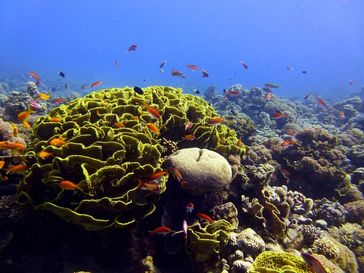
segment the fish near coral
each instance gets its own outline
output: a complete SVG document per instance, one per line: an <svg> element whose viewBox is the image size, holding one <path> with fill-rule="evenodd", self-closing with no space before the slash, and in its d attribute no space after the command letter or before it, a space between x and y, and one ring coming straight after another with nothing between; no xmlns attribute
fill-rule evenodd
<svg viewBox="0 0 364 273"><path fill-rule="evenodd" d="M144 106L152 118L157 119L161 118L161 117L160 113L158 109L149 105L146 103L145 102Z"/></svg>
<svg viewBox="0 0 364 273"><path fill-rule="evenodd" d="M25 129L30 129L31 127L28 121L23 121L22 124Z"/></svg>
<svg viewBox="0 0 364 273"><path fill-rule="evenodd" d="M150 128L148 129L158 135L160 134L159 128L153 123L147 123L147 127Z"/></svg>
<svg viewBox="0 0 364 273"><path fill-rule="evenodd" d="M213 126L224 121L224 118L218 117L214 117L216 118L211 118L208 123L208 124Z"/></svg>
<svg viewBox="0 0 364 273"><path fill-rule="evenodd" d="M16 165L12 165L7 169L6 174L10 174L14 173L21 174L28 169L28 166L23 164L20 164Z"/></svg>
<svg viewBox="0 0 364 273"><path fill-rule="evenodd" d="M16 142L1 141L0 144L0 150L5 149L16 150L20 151L24 151L26 148L26 146L24 144Z"/></svg>
<svg viewBox="0 0 364 273"><path fill-rule="evenodd" d="M117 128L124 128L125 126L123 122L121 120L120 122L116 122L115 125Z"/></svg>
<svg viewBox="0 0 364 273"><path fill-rule="evenodd" d="M156 234L162 234L164 235L170 232L172 232L172 231L169 227L163 226L158 226L160 227L156 227L154 230L150 231L149 232L151 236L155 235Z"/></svg>
<svg viewBox="0 0 364 273"><path fill-rule="evenodd" d="M196 138L194 134L187 134L189 135L185 135L182 139L188 141L194 141Z"/></svg>
<svg viewBox="0 0 364 273"><path fill-rule="evenodd" d="M79 185L72 182L73 181L66 180L61 181L58 185L64 190L75 190Z"/></svg>
<svg viewBox="0 0 364 273"><path fill-rule="evenodd" d="M0 163L0 169L2 169L5 165L5 161L1 160Z"/></svg>
<svg viewBox="0 0 364 273"><path fill-rule="evenodd" d="M324 268L320 262L316 258L311 255L307 253L301 253L301 255L304 260L310 269L313 273L328 273Z"/></svg>
<svg viewBox="0 0 364 273"><path fill-rule="evenodd" d="M139 180L138 188L143 189L141 190L146 190L157 193L160 193L160 187L159 183L158 183L154 181L145 181Z"/></svg>
<svg viewBox="0 0 364 273"><path fill-rule="evenodd" d="M44 160L52 156L53 154L53 153L46 151L40 151L38 154L39 158L40 158Z"/></svg>
<svg viewBox="0 0 364 273"><path fill-rule="evenodd" d="M282 112L278 110L272 114L272 118L275 119L287 118L288 116L288 114L286 113L282 113Z"/></svg>
<svg viewBox="0 0 364 273"><path fill-rule="evenodd" d="M19 113L18 116L18 120L21 121L27 120L30 116L31 112L29 106L28 109L25 111Z"/></svg>
<svg viewBox="0 0 364 273"><path fill-rule="evenodd" d="M46 93L40 93L38 97L40 100L49 100L50 99L50 95Z"/></svg>
<svg viewBox="0 0 364 273"><path fill-rule="evenodd" d="M196 215L197 217L210 223L214 222L213 221L213 220L209 215L202 213L197 213Z"/></svg>
<svg viewBox="0 0 364 273"><path fill-rule="evenodd" d="M52 139L49 143L51 145L56 147L60 147L66 144L67 144L67 142L65 138L61 136L60 137Z"/></svg>

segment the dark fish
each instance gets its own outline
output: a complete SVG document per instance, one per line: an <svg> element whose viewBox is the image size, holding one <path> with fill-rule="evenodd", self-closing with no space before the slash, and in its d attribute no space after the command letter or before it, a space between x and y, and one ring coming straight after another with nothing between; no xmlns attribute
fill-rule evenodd
<svg viewBox="0 0 364 273"><path fill-rule="evenodd" d="M209 77L209 75L205 69L202 69L202 77L205 77L203 78L208 77Z"/></svg>
<svg viewBox="0 0 364 273"><path fill-rule="evenodd" d="M327 272L322 265L321 262L311 255L307 253L301 253L301 255L304 260L310 269L313 273L327 273Z"/></svg>
<svg viewBox="0 0 364 273"><path fill-rule="evenodd" d="M309 73L305 70L302 70L301 73L305 74Z"/></svg>
<svg viewBox="0 0 364 273"><path fill-rule="evenodd" d="M182 77L180 78L185 78L185 76L181 71L174 69L171 70L171 75L173 76Z"/></svg>
<svg viewBox="0 0 364 273"><path fill-rule="evenodd" d="M52 88L51 89L51 90L49 91L54 92L58 89L54 87Z"/></svg>
<svg viewBox="0 0 364 273"><path fill-rule="evenodd" d="M127 52L135 51L137 49L137 45L135 44L133 44L129 46L127 50Z"/></svg>
<svg viewBox="0 0 364 273"><path fill-rule="evenodd" d="M270 93L273 91L271 89L267 87L263 87L262 90L265 92Z"/></svg>
<svg viewBox="0 0 364 273"><path fill-rule="evenodd" d="M68 89L69 88L69 84L65 84L64 87L64 89Z"/></svg>
<svg viewBox="0 0 364 273"><path fill-rule="evenodd" d="M81 87L81 89L85 89L90 87L90 84L83 84Z"/></svg>
<svg viewBox="0 0 364 273"><path fill-rule="evenodd" d="M196 94L200 94L200 93L199 89L195 89L192 91Z"/></svg>
<svg viewBox="0 0 364 273"><path fill-rule="evenodd" d="M279 88L280 86L278 84L272 83L266 83L265 86L269 88Z"/></svg>
<svg viewBox="0 0 364 273"><path fill-rule="evenodd" d="M145 94L144 93L144 91L139 87L135 86L133 89L135 92L141 95Z"/></svg>
<svg viewBox="0 0 364 273"><path fill-rule="evenodd" d="M164 70L163 69L165 65L167 62L166 60L161 62L159 67L160 69L160 73L164 73Z"/></svg>
<svg viewBox="0 0 364 273"><path fill-rule="evenodd" d="M57 73L60 75L58 76L62 76L60 77L65 78L65 74L66 73L62 72Z"/></svg>
<svg viewBox="0 0 364 273"><path fill-rule="evenodd" d="M249 68L247 64L242 61L240 61L240 64L246 69L248 69Z"/></svg>

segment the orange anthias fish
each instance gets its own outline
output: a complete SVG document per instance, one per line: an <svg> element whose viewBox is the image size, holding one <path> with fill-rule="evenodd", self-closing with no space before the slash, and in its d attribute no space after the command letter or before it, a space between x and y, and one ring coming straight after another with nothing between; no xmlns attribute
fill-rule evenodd
<svg viewBox="0 0 364 273"><path fill-rule="evenodd" d="M210 125L215 125L224 121L224 118L218 117L214 117L216 118L211 118L208 123Z"/></svg>
<svg viewBox="0 0 364 273"><path fill-rule="evenodd" d="M263 94L265 95L263 96L265 100L268 100L269 101L273 99L274 97L272 93L265 93L267 94Z"/></svg>
<svg viewBox="0 0 364 273"><path fill-rule="evenodd" d="M54 99L53 98L52 103L59 104L67 102L66 101L66 99L61 97L59 97Z"/></svg>
<svg viewBox="0 0 364 273"><path fill-rule="evenodd" d="M115 126L118 128L122 128L126 126L124 124L121 120L120 122L115 122Z"/></svg>
<svg viewBox="0 0 364 273"><path fill-rule="evenodd" d="M173 76L182 77L180 78L185 78L185 76L181 71L174 69L172 69L171 74Z"/></svg>
<svg viewBox="0 0 364 273"><path fill-rule="evenodd" d="M213 220L209 215L202 213L197 213L196 216L200 218L201 219L202 219L211 223L213 222Z"/></svg>
<svg viewBox="0 0 364 273"><path fill-rule="evenodd" d="M26 129L30 129L31 127L28 121L24 120L22 123L23 127Z"/></svg>
<svg viewBox="0 0 364 273"><path fill-rule="evenodd" d="M160 131L158 127L153 123L147 123L147 127L150 128L148 129L158 135L160 134Z"/></svg>
<svg viewBox="0 0 364 273"><path fill-rule="evenodd" d="M197 68L199 67L193 64L187 64L186 66L190 69L195 72L198 71L199 68Z"/></svg>
<svg viewBox="0 0 364 273"><path fill-rule="evenodd" d="M301 253L301 256L306 263L307 265L313 273L327 273L327 270L322 266L321 262L311 255L307 253Z"/></svg>
<svg viewBox="0 0 364 273"><path fill-rule="evenodd" d="M46 93L40 93L38 97L40 100L49 100L50 99L50 95Z"/></svg>
<svg viewBox="0 0 364 273"><path fill-rule="evenodd" d="M272 118L274 119L278 119L285 118L289 115L286 113L282 113L281 111L277 110L276 112L272 114Z"/></svg>
<svg viewBox="0 0 364 273"><path fill-rule="evenodd" d="M76 184L71 181L68 180L65 180L61 181L58 185L64 190L76 190L74 189L78 188L78 184Z"/></svg>
<svg viewBox="0 0 364 273"><path fill-rule="evenodd" d="M60 137L52 139L49 143L49 144L53 146L60 147L66 144L67 143L65 138L62 136L60 136Z"/></svg>
<svg viewBox="0 0 364 273"><path fill-rule="evenodd" d="M204 69L201 70L202 74L203 79L204 78L209 77L209 76L208 72Z"/></svg>
<svg viewBox="0 0 364 273"><path fill-rule="evenodd" d="M317 97L316 99L318 104L323 106L327 106L327 103L321 98Z"/></svg>
<svg viewBox="0 0 364 273"><path fill-rule="evenodd" d="M37 73L33 71L29 71L28 74L28 75L34 79L39 82L41 79Z"/></svg>
<svg viewBox="0 0 364 273"><path fill-rule="evenodd" d="M156 108L151 106L146 103L145 102L144 106L149 114L150 114L151 117L155 119L159 119L161 116L159 110Z"/></svg>
<svg viewBox="0 0 364 273"><path fill-rule="evenodd" d="M15 173L21 174L28 169L28 166L23 164L20 164L16 165L12 165L7 169L6 174L10 174Z"/></svg>
<svg viewBox="0 0 364 273"><path fill-rule="evenodd" d="M237 89L232 89L234 90L229 90L223 93L227 94L225 95L235 96L240 94L241 92L241 91Z"/></svg>
<svg viewBox="0 0 364 273"><path fill-rule="evenodd" d="M26 145L22 144L23 143L15 142L1 141L0 144L0 150L8 149L13 150L24 151L26 149Z"/></svg>
<svg viewBox="0 0 364 273"><path fill-rule="evenodd" d="M90 87L93 88L98 86L104 83L101 81L96 81L92 83L91 83Z"/></svg>
<svg viewBox="0 0 364 273"><path fill-rule="evenodd" d="M345 113L344 111L339 111L339 113L338 114L340 119L345 119L346 118Z"/></svg>
<svg viewBox="0 0 364 273"><path fill-rule="evenodd" d="M150 231L149 232L151 236L157 234L165 234L173 231L169 228L165 226L158 226L160 227L156 227L154 230Z"/></svg>
<svg viewBox="0 0 364 273"><path fill-rule="evenodd" d="M150 192L160 193L160 187L159 183L158 183L154 181L145 181L139 180L138 188L139 188L143 190L152 191Z"/></svg>
<svg viewBox="0 0 364 273"><path fill-rule="evenodd" d="M26 121L30 116L31 112L29 106L28 109L25 111L19 113L18 116L18 120L20 121L24 121L24 120Z"/></svg>
<svg viewBox="0 0 364 273"><path fill-rule="evenodd" d="M52 117L51 119L50 117L50 122L61 122L62 120L62 118L58 117Z"/></svg>
<svg viewBox="0 0 364 273"><path fill-rule="evenodd" d="M189 135L185 135L182 139L188 141L194 141L196 138L194 134L187 134Z"/></svg>
<svg viewBox="0 0 364 273"><path fill-rule="evenodd" d="M1 160L0 163L0 169L2 169L5 165L5 161Z"/></svg>
<svg viewBox="0 0 364 273"><path fill-rule="evenodd" d="M43 160L48 158L52 156L53 154L53 153L46 151L40 151L38 154L39 158L43 159Z"/></svg>
<svg viewBox="0 0 364 273"><path fill-rule="evenodd" d="M153 181L158 180L163 176L167 174L167 172L165 171L159 171L157 172L156 172L150 176L149 177L150 180Z"/></svg>
<svg viewBox="0 0 364 273"><path fill-rule="evenodd" d="M295 139L290 139L288 140L284 140L281 144L281 146L286 147L290 146L291 145L297 145L298 143L299 142Z"/></svg>

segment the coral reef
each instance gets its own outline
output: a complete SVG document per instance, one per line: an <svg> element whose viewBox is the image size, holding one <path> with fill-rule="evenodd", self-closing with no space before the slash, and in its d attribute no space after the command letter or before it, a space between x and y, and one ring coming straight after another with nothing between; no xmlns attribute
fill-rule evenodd
<svg viewBox="0 0 364 273"><path fill-rule="evenodd" d="M236 146L237 139L234 131L221 124L211 125L210 120L217 116L215 112L202 98L190 95L183 95L181 90L169 87L150 87L144 89L144 95L139 95L131 88L101 90L52 109L47 116L41 117L34 126L31 143L27 154L35 156L36 161L19 188L17 198L19 202L25 204L30 203L37 209L47 210L70 222L78 224L89 230L97 230L115 227L122 228L136 222L153 213L158 196L165 191L167 176L163 176L157 181L153 178L154 174L161 170L163 148L159 141L164 138L178 143L179 148L191 146L191 141L185 140L186 128L185 124L189 122L193 124L191 131L196 137L193 146L211 149L224 155L244 155L245 149L244 145ZM60 187L61 182L75 185L71 191ZM48 156L44 157L39 156L39 152L47 152ZM157 112L161 113L157 116L150 114Z"/></svg>
<svg viewBox="0 0 364 273"><path fill-rule="evenodd" d="M290 272L299 273L311 273L311 271L303 260L302 258L298 257L293 254L286 252L281 252L265 251L260 254L255 260L250 269L249 273L262 273L266 272L279 273L286 273Z"/></svg>
<svg viewBox="0 0 364 273"><path fill-rule="evenodd" d="M231 167L227 160L224 157L217 153L206 149L192 148L178 150L176 153L169 156L166 161L166 166L172 166L177 169L178 169L182 176L183 180L183 189L191 194L200 195L206 193L206 192L217 191L228 187L232 179L232 172Z"/></svg>

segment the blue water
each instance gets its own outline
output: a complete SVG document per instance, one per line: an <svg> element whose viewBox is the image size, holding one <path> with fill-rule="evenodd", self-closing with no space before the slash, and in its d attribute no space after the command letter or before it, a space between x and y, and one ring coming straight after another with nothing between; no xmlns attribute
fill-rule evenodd
<svg viewBox="0 0 364 273"><path fill-rule="evenodd" d="M105 87L131 85L144 86L158 84L177 86L187 88L204 88L212 84L220 90L234 83L241 83L247 87L263 85L266 81L280 84L279 94L289 96L301 96L310 91L321 95L342 97L359 90L364 84L364 1L360 0L203 0L160 0L103 0L0 0L0 31L1 35L0 50L0 72L25 74L30 70L34 70L44 78L56 79L60 83L66 82L79 84L102 80ZM208 70L210 78L202 78L200 72L193 73L184 66L191 63ZM173 67L186 73L186 79L171 77L170 72ZM137 51L126 54L126 49L133 43L138 45ZM159 73L159 63L167 60L164 74ZM241 59L250 66L245 71L240 63ZM56 74L61 70L67 75L64 80ZM293 71L286 70L287 66L295 67ZM115 67L116 58L120 63L120 67ZM308 75L302 74L301 70L308 70ZM349 80L353 80L353 85L349 86Z"/></svg>

